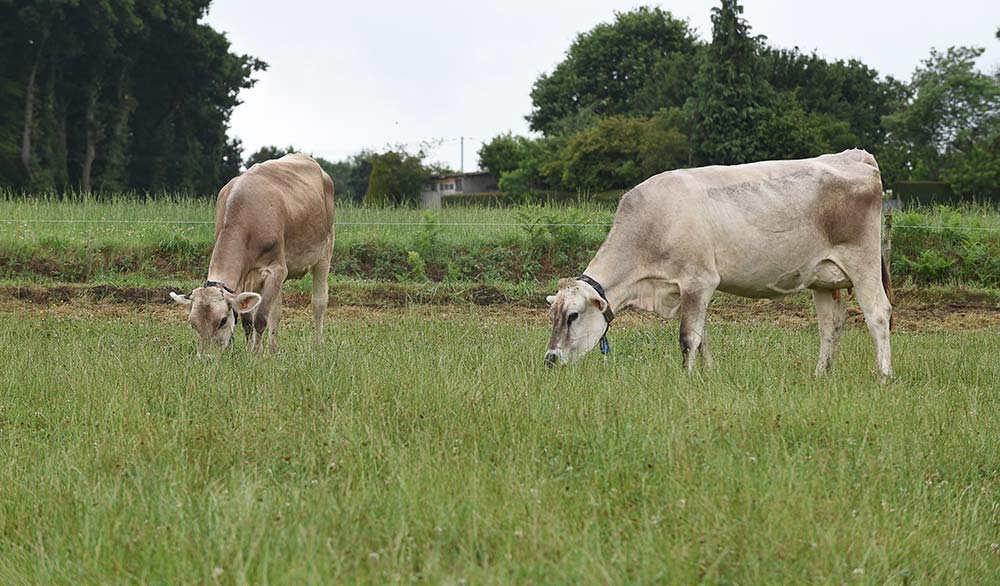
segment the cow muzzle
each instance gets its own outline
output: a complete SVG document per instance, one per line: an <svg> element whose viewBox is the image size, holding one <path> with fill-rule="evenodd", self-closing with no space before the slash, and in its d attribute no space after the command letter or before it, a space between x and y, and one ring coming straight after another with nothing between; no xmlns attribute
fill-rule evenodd
<svg viewBox="0 0 1000 586"><path fill-rule="evenodd" d="M553 367L557 364L559 360L559 356L557 352L553 350L550 350L545 353L544 362L547 367Z"/></svg>

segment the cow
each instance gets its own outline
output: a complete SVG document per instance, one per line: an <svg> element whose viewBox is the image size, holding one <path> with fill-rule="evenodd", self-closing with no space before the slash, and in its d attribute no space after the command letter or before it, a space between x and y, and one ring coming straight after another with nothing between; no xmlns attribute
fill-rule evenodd
<svg viewBox="0 0 1000 586"><path fill-rule="evenodd" d="M328 174L311 157L296 153L254 165L220 189L216 204L215 225L216 238L205 284L186 295L170 292L171 299L190 310L188 320L199 336L198 355L216 355L231 344L239 315L250 349L261 351L266 329L270 348L275 351L281 312L281 288L286 279L299 278L310 272L312 278L312 308L317 344L323 340L323 317L328 301L328 277L334 241L334 185Z"/></svg>
<svg viewBox="0 0 1000 586"><path fill-rule="evenodd" d="M748 298L777 298L810 288L821 333L817 376L829 371L847 314L841 289L853 288L875 346L878 370L883 381L892 377L890 339L892 290L881 249L882 184L876 158L860 149L806 159L760 162L669 171L647 179L622 197L609 234L580 278L559 280L557 295L547 297L553 328L545 356L546 365L575 363L600 341L603 353L607 351L606 333L613 317L621 310L632 307L680 319L679 338L684 368L690 375L698 352L707 367L712 362L706 318L709 301L716 290Z"/></svg>

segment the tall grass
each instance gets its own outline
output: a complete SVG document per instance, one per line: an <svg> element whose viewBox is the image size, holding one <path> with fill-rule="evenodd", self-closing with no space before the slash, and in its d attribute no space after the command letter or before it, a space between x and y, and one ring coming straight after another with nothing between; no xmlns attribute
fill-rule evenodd
<svg viewBox="0 0 1000 586"><path fill-rule="evenodd" d="M15 238L38 241L47 238L59 238L69 243L97 241L111 245L141 242L157 242L168 238L181 236L197 242L211 242L214 238L214 200L183 197L166 197L145 202L126 194L99 199L86 196L59 198L54 196L26 198L0 192L0 220L15 220L11 222L0 221L0 240ZM480 240L496 241L518 236L521 232L518 208L492 208L459 207L436 210L421 210L410 207L375 207L338 201L335 209L337 242L345 246L364 241L407 242L430 221L441 225L440 238L443 243L457 244ZM611 223L613 211L602 205L581 203L563 209L577 210L579 221L598 224ZM114 222L110 223L32 223L28 220L75 220ZM204 224L170 223L186 221L208 222Z"/></svg>
<svg viewBox="0 0 1000 586"><path fill-rule="evenodd" d="M583 268L605 237L614 212L603 205L580 202L566 206L487 209L460 207L429 211L410 208L376 208L347 203L338 204L333 279L341 277L404 281L535 281L573 274ZM127 195L96 199L88 196L23 198L0 192L0 279L115 282L125 279L170 280L198 278L205 269L214 238L214 203L209 200L170 196L145 202ZM898 285L925 286L997 287L1000 283L1000 211L980 204L953 208L941 206L895 213L893 219L891 272Z"/></svg>
<svg viewBox="0 0 1000 586"><path fill-rule="evenodd" d="M811 378L817 343L813 329L720 325L713 330L718 370L683 377L675 348L676 330L623 321L612 331L613 352L607 359L595 354L572 368L545 370L540 359L549 332L542 322L495 313L407 311L339 315L322 349L312 348L304 316L288 321L279 354L251 358L239 347L218 362L194 361L194 336L180 314L174 319L0 314L0 572L1 583L587 583L992 584L1000 581L1000 464L996 455L1000 437L1000 338L989 332L894 335L897 382L883 387L875 381L871 345L862 327L848 329L834 374L822 380Z"/></svg>

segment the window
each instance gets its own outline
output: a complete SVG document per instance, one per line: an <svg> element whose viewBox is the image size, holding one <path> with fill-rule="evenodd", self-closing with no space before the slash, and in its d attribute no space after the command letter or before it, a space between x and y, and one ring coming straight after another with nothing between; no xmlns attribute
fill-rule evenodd
<svg viewBox="0 0 1000 586"><path fill-rule="evenodd" d="M455 182L455 186L454 186L457 191L462 191L463 189L463 180L460 178L456 178Z"/></svg>

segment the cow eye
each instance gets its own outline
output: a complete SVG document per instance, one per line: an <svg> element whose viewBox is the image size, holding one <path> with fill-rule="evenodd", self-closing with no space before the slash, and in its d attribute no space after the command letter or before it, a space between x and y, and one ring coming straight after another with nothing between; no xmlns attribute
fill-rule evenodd
<svg viewBox="0 0 1000 586"><path fill-rule="evenodd" d="M220 329L226 326L228 319L228 315L220 320L218 327Z"/></svg>
<svg viewBox="0 0 1000 586"><path fill-rule="evenodd" d="M568 315L567 319L567 323L568 325L573 323L578 317L578 313L574 312Z"/></svg>

